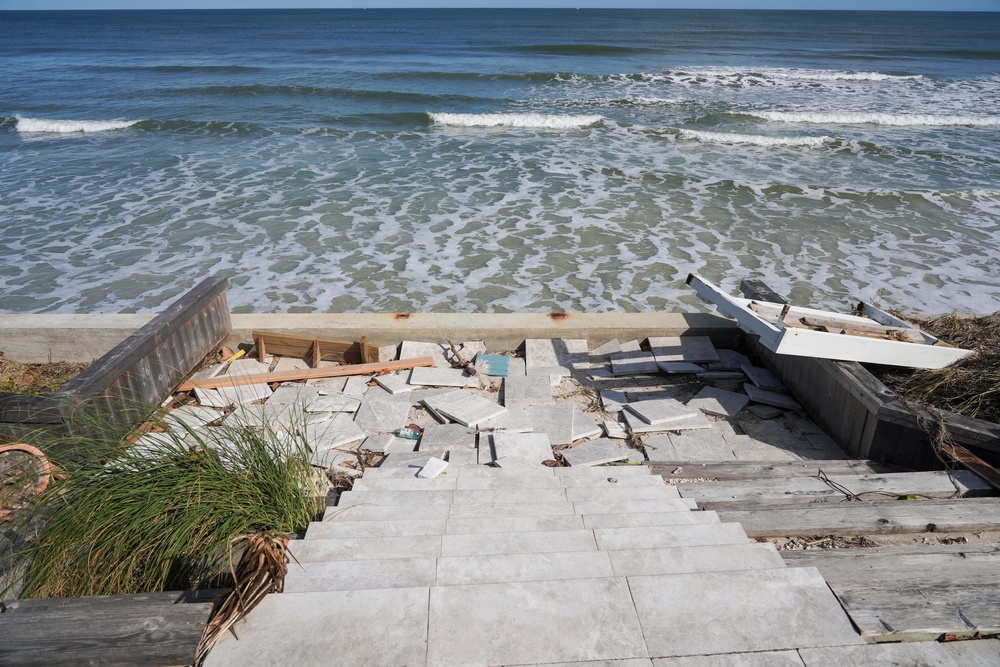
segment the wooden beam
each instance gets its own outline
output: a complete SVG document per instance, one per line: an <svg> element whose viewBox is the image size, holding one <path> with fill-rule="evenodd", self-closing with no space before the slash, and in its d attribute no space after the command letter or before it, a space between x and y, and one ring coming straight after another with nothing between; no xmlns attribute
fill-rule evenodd
<svg viewBox="0 0 1000 667"><path fill-rule="evenodd" d="M396 361L310 369L248 375L227 375L201 380L184 382L175 391L190 391L196 387L204 389L252 384L270 383L377 373L381 371L389 371L434 366L434 357L422 357Z"/></svg>
<svg viewBox="0 0 1000 667"><path fill-rule="evenodd" d="M960 445L954 444L945 444L940 448L944 454L979 476L986 482L998 490L1000 490L1000 472L980 458L976 456Z"/></svg>
<svg viewBox="0 0 1000 667"><path fill-rule="evenodd" d="M379 361L377 346L368 344L363 336L360 342L320 339L281 333L272 333L260 331L253 331L252 336L259 351L267 350L271 354L294 356L301 358L311 358L312 366L316 368L321 359L333 360L343 363L371 363Z"/></svg>

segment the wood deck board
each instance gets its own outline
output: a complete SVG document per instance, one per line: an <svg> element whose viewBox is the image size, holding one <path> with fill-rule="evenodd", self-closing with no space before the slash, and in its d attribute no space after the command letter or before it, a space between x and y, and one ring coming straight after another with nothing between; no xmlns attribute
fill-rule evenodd
<svg viewBox="0 0 1000 667"><path fill-rule="evenodd" d="M860 460L813 460L811 461L770 461L754 462L748 461L736 463L728 462L713 463L683 462L647 464L652 472L668 480L673 479L707 478L719 480L784 479L790 477L815 476L820 469L831 475L857 475L869 473L876 473L880 474L899 471L895 467L875 462ZM679 473L672 472L679 467L683 469Z"/></svg>
<svg viewBox="0 0 1000 667"><path fill-rule="evenodd" d="M810 535L834 535L838 536L940 532L1000 531L1000 498L967 498L967 499L896 501L873 503L831 503L797 507L748 510L720 510L720 521L741 523L750 537L781 537Z"/></svg>

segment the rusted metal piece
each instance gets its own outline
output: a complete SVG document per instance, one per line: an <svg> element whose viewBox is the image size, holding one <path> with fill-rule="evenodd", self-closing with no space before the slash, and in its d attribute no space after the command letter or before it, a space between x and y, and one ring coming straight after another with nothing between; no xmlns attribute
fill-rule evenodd
<svg viewBox="0 0 1000 667"><path fill-rule="evenodd" d="M549 318L555 321L560 321L568 319L570 317L570 313L560 312L553 312L548 314Z"/></svg>
<svg viewBox="0 0 1000 667"><path fill-rule="evenodd" d="M950 458L976 474L996 489L1000 491L1000 472L995 468L960 445L952 443L941 444L941 451Z"/></svg>
<svg viewBox="0 0 1000 667"><path fill-rule="evenodd" d="M394 315L394 319L399 320L406 320L412 318L413 314L411 313L395 313Z"/></svg>

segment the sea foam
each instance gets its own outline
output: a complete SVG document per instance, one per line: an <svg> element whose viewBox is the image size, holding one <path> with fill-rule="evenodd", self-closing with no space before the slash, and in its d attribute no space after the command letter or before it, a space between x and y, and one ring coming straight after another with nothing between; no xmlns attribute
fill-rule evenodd
<svg viewBox="0 0 1000 667"><path fill-rule="evenodd" d="M770 121L796 123L831 124L871 124L906 127L911 126L993 126L1000 125L1000 116L945 115L931 114L902 114L855 112L798 112L752 111L746 114Z"/></svg>
<svg viewBox="0 0 1000 667"><path fill-rule="evenodd" d="M682 137L712 143L741 144L748 144L760 146L820 146L836 139L828 136L788 137L760 135L751 135L736 133L709 132L681 129L677 133Z"/></svg>
<svg viewBox="0 0 1000 667"><path fill-rule="evenodd" d="M16 120L16 127L17 131L25 133L87 133L108 131L131 127L141 121L135 120L130 121L122 120L100 121L44 119L22 117L18 116Z"/></svg>
<svg viewBox="0 0 1000 667"><path fill-rule="evenodd" d="M518 114L476 114L432 113L427 113L433 123L443 125L474 127L504 127L556 129L577 128L598 124L605 119L599 115L557 115L528 113Z"/></svg>

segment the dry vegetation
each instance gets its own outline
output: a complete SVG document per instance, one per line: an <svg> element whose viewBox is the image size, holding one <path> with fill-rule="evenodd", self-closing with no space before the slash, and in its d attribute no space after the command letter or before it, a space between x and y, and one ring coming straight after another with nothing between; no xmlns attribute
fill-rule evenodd
<svg viewBox="0 0 1000 667"><path fill-rule="evenodd" d="M905 318L925 331L954 346L975 350L973 354L947 368L936 370L910 370L892 367L873 368L873 373L891 389L904 398L968 416L1000 423L1000 312L982 317L969 317L951 314L929 319ZM898 313L893 313L898 317L905 317Z"/></svg>
<svg viewBox="0 0 1000 667"><path fill-rule="evenodd" d="M73 378L89 365L89 363L57 362L46 364L26 364L17 362L7 358L0 353L0 392L31 394L41 394L53 392Z"/></svg>

